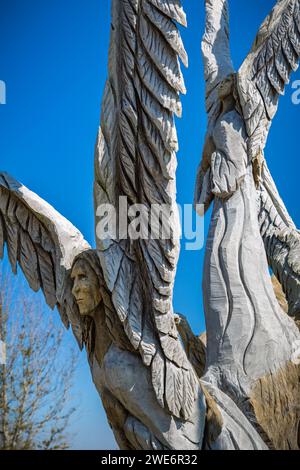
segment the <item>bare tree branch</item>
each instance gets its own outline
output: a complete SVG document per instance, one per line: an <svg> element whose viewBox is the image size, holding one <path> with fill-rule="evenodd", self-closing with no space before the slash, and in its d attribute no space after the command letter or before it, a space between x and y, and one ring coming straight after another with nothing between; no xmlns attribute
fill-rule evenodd
<svg viewBox="0 0 300 470"><path fill-rule="evenodd" d="M42 304L35 298L27 293L19 281L16 289L11 288L10 275L6 273L0 273L0 339L7 344L7 357L6 364L0 368L0 438L0 449L68 449L67 431L70 419L75 410L74 402L72 406L69 394L77 362L77 354L74 350L66 351L63 346L65 333L62 326L57 325L54 316L50 317L44 316Z"/></svg>

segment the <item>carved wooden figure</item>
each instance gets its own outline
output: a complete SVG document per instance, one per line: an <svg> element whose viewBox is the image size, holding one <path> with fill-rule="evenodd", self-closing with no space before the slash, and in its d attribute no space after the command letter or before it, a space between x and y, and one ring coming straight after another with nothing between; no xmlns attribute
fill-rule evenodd
<svg viewBox="0 0 300 470"><path fill-rule="evenodd" d="M206 0L206 29L202 44L207 92L208 131L196 184L195 201L207 207L215 202L207 244L203 285L207 335L207 349L201 339L194 337L186 319L173 313L172 297L179 251L179 224L176 202L176 154L178 147L174 115L181 116L180 93L186 93L179 58L187 66L188 59L176 23L186 26L186 18L179 0L112 0L111 36L108 78L103 97L101 121L95 152L95 223L97 247L93 250L75 228L43 200L5 173L0 173L0 256L6 243L11 266L15 273L19 264L32 290L42 289L48 306L57 308L66 327L70 326L81 348L85 346L94 383L99 393L120 449L241 449L296 448L299 444L299 370L294 359L300 336L294 320L299 318L300 253L299 234L281 200L268 170L263 153L269 128L281 94L292 70L296 69L300 53L300 0L280 0L261 28L251 51L238 73L233 70L229 48L228 5L226 0ZM128 215L117 210L117 228L131 220L130 207L140 203L149 210L155 205L168 205L170 212L170 237L153 239L126 237L119 229L114 236L102 237L98 230L103 218L99 208L109 204L118 210L121 198L126 198L129 209ZM281 284L288 303L288 316L279 305L272 286L268 264Z"/></svg>

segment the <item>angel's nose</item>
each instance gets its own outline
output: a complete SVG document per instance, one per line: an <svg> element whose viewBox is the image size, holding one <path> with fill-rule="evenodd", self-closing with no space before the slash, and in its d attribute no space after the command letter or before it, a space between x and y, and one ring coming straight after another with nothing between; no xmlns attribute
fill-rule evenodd
<svg viewBox="0 0 300 470"><path fill-rule="evenodd" d="M79 285L77 281L75 279L72 290L72 294L74 295L78 294L79 290Z"/></svg>

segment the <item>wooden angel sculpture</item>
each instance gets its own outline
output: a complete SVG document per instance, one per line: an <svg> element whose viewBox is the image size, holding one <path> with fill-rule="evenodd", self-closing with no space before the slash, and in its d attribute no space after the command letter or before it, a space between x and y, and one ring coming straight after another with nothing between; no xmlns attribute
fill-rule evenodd
<svg viewBox="0 0 300 470"><path fill-rule="evenodd" d="M204 379L214 383L229 394L263 435L270 447L289 449L299 447L299 368L294 360L299 352L299 333L294 321L299 317L300 281L299 259L300 253L300 236L279 196L266 164L264 150L271 123L277 109L279 96L283 93L291 72L297 68L300 52L300 0L279 0L260 29L250 53L236 74L233 68L229 48L228 5L226 0L206 0L207 17L206 30L202 45L205 69L208 127L202 160L199 169L194 200L208 208L214 198L214 207L207 244L204 271L204 297L207 333L207 358ZM281 284L289 305L289 317L283 313L275 297L268 268L268 263Z"/></svg>
<svg viewBox="0 0 300 470"><path fill-rule="evenodd" d="M101 120L95 152L95 223L97 247L93 251L78 231L49 205L5 173L0 174L0 255L6 243L10 262L14 271L20 266L32 290L42 289L49 307L58 307L64 325L71 326L81 348L85 345L93 379L120 449L267 449L273 442L257 410L245 405L259 379L272 372L271 361L283 366L291 357L294 341L300 338L294 322L280 312L267 273L267 264L258 221L268 209L269 199L279 214L286 214L269 176L268 185L263 186L267 169L263 167L258 189L253 184L251 152L247 150L252 134L248 136L243 107L250 85L233 77L233 71L217 64L217 50L227 33L227 2L207 0L207 49L205 53L210 118L207 144L198 179L197 199L207 205L215 196L215 207L207 250L205 279L208 340L207 361L203 378L190 346L192 342L197 350L197 341L186 324L173 313L172 296L179 251L179 225L176 202L176 152L178 148L174 117L181 114L179 94L186 92L178 58L187 66L187 57L176 23L186 26L186 19L179 0L112 0L111 39L109 58L109 74L103 97ZM131 222L138 204L149 211L154 206L167 206L169 210L169 237L135 237L129 231L124 235L122 222ZM289 243L294 228L287 224L285 234L277 237L279 218L268 218L269 256L279 272L286 272L286 261L276 243ZM249 272L246 302L239 289L231 290L231 280L236 274L236 264L230 262L231 250L242 244L239 271ZM265 284L261 286L256 308L254 290L258 288L241 240L249 239L261 257L256 268ZM103 207L116 209L116 234L104 236L99 228L103 223ZM292 262L287 280L295 312L297 290ZM239 224L242 228L230 242L230 224L236 225L239 216L250 221ZM222 244L229 240L228 259L221 261L220 233ZM267 354L258 354L250 340L253 336L254 345L264 348L264 340L269 344ZM238 307L240 302L249 309L243 312L248 329L247 334ZM229 135L228 149L221 146L220 135L225 125L225 146ZM118 210L124 197L128 206L126 213ZM258 106L269 117L262 100ZM291 241L288 257L296 246ZM278 2L288 8L292 2ZM221 310L216 288L223 303ZM159 234L163 223L158 219ZM280 331L283 338L281 344L278 337ZM263 201L258 209L257 199Z"/></svg>

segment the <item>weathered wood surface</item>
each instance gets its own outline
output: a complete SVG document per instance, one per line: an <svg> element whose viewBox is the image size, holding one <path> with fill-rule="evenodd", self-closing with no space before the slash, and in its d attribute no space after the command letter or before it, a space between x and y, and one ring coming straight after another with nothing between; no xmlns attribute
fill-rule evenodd
<svg viewBox="0 0 300 470"><path fill-rule="evenodd" d="M50 307L57 307L66 326L70 324L81 347L85 345L93 379L120 449L236 449L297 448L299 444L299 372L298 359L300 335L295 323L299 320L300 249L299 234L280 197L267 167L263 153L270 125L277 109L279 96L298 62L300 51L300 0L280 0L261 28L251 51L236 75L231 61L229 39L228 2L224 0L206 0L206 28L202 44L205 70L208 128L195 191L195 202L214 207L206 250L203 286L207 330L206 345L194 335L185 319L173 314L173 290L179 251L179 226L176 202L176 154L178 147L174 116L181 116L180 93L186 93L179 59L187 66L187 57L177 25L187 25L180 0L112 0L111 37L108 78L103 99L101 120L95 152L95 221L97 249L92 251L78 231L49 205L6 174L0 174L0 255L6 243L13 271L20 265L33 291L41 288ZM101 218L99 206L110 203L118 210L120 196L127 198L128 205L142 204L149 210L153 204L168 204L171 233L170 239L123 239L120 232L103 240L97 231ZM283 290L278 303L271 282L269 265Z"/></svg>
<svg viewBox="0 0 300 470"><path fill-rule="evenodd" d="M292 361L299 345L299 333L294 321L299 314L299 259L300 253L299 234L280 198L266 165L263 152L271 122L277 109L279 96L283 91L291 72L296 69L300 51L300 2L296 0L280 0L261 28L250 53L236 76L230 71L228 29L228 1L208 0L206 32L203 41L204 62L207 85L207 107L209 122L202 162L199 168L195 196L196 202L204 203L206 210L214 198L214 207L206 249L203 288L207 333L207 353L205 379L213 383L230 395L261 434L268 446L278 448L298 448L299 404L299 369ZM275 297L268 269L268 263L282 285L288 304L289 317L283 313ZM221 71L228 69L227 77Z"/></svg>
<svg viewBox="0 0 300 470"><path fill-rule="evenodd" d="M159 403L177 417L189 418L197 393L197 379L179 340L173 314L172 296L179 251L180 228L176 203L176 153L178 146L173 114L181 115L180 93L186 93L178 58L187 64L187 56L175 22L185 25L185 16L179 1L129 0L125 1L113 0L111 38L109 58L109 75L103 98L101 122L95 156L95 213L100 204L107 203L119 207L119 197L127 197L128 205L140 203L150 211L153 204L168 204L170 212L170 239L159 239L133 240L131 236L123 241L120 235L105 241L97 236L97 246L106 283L111 292L113 304L126 333L134 349L139 352L145 365L151 369L153 386ZM100 220L96 215L96 226Z"/></svg>

